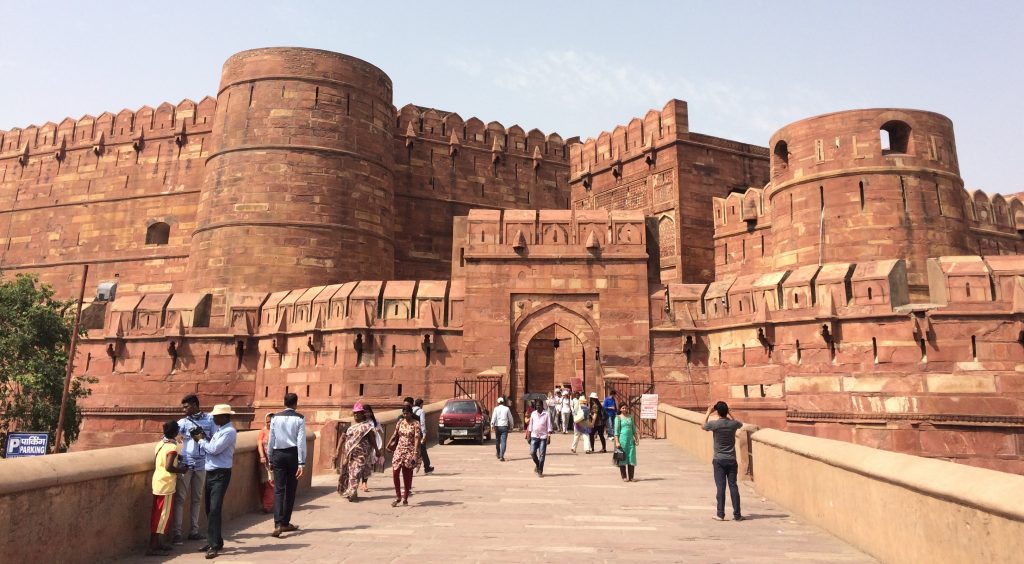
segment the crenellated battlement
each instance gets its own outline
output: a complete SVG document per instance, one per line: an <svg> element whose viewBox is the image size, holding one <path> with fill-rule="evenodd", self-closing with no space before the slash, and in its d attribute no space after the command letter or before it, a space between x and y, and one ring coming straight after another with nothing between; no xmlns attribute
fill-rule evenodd
<svg viewBox="0 0 1024 564"><path fill-rule="evenodd" d="M666 104L661 111L649 110L643 118L633 118L628 124L616 126L611 132L605 131L570 147L571 177L575 179L580 175L594 172L598 169L633 158L639 157L673 141L686 138L689 134L687 102L681 100L673 99Z"/></svg>
<svg viewBox="0 0 1024 564"><path fill-rule="evenodd" d="M724 277L710 284L669 284L661 294L655 294L650 310L670 312L660 320L663 325L691 331L711 329L741 324L766 324L807 319L829 320L843 317L898 316L920 311L925 318L969 311L1010 314L1024 311L1024 255L986 257L974 256L939 257L928 260L928 280L931 298L929 303L911 305L906 265L902 258L854 263L829 263L790 270L751 273Z"/></svg>
<svg viewBox="0 0 1024 564"><path fill-rule="evenodd" d="M535 128L526 133L518 124L508 128L496 121L485 123L475 116L464 121L460 114L407 104L398 111L395 129L395 139L404 139L407 144L414 143L419 139L442 143L455 151L464 147L533 159L555 160L561 162L568 162L567 146L576 139L565 141L558 133L545 134Z"/></svg>
<svg viewBox="0 0 1024 564"><path fill-rule="evenodd" d="M119 339L163 337L170 339L191 336L254 338L336 330L411 330L460 329L462 325L464 285L444 280L416 281L358 281L265 293L233 293L226 297L226 316L211 319L212 294L206 293L160 293L121 295L110 303L95 302L88 306L91 316L103 319L103 327L92 330L90 338Z"/></svg>
<svg viewBox="0 0 1024 564"><path fill-rule="evenodd" d="M30 125L24 128L13 128L7 131L0 130L0 159L25 157L71 150L137 142L141 139L154 139L179 135L186 135L190 132L207 132L211 130L217 101L208 95L197 103L187 98L175 105L166 102L155 108L144 106L135 111L124 109L117 113L103 112L98 117L86 115L76 120L69 117L57 124L49 122L40 126Z"/></svg>
<svg viewBox="0 0 1024 564"><path fill-rule="evenodd" d="M538 253L547 253L558 258L572 252L599 257L602 253L643 251L647 242L644 213L639 210L471 210L468 216L465 243L468 257L478 257L490 254L505 256L527 255L534 256Z"/></svg>

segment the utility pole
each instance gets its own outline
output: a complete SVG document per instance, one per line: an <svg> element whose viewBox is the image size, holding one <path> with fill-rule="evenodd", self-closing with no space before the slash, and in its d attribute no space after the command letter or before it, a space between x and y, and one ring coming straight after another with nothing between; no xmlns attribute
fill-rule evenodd
<svg viewBox="0 0 1024 564"><path fill-rule="evenodd" d="M54 443L51 450L58 453L62 439L68 397L71 383L81 318L84 296L87 281L89 265L85 264L83 268L79 297L76 306L76 312L70 344L70 348L66 368L66 373L57 426L55 433Z"/></svg>

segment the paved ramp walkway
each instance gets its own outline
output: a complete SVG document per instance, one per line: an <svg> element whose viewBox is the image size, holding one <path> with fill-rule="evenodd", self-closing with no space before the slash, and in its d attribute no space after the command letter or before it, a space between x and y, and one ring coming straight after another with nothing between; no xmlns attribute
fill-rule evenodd
<svg viewBox="0 0 1024 564"><path fill-rule="evenodd" d="M714 488L710 465L697 462L666 441L646 440L639 445L636 483L623 483L608 454L574 455L569 452L570 434L553 437L544 478L536 477L522 433L510 435L507 463L496 461L493 444L451 443L429 449L436 472L431 476L415 475L410 507L391 508L394 493L389 472L370 478L371 491L352 504L334 493L335 476L316 476L312 493L300 501L292 521L302 529L278 539L270 537L272 518L254 515L235 520L226 525L226 549L216 561L237 562L591 562L873 562L867 556L812 525L801 522L741 484L745 522L714 522ZM176 562L203 561L199 542L189 542L165 560ZM162 559L138 557L133 561L154 562Z"/></svg>

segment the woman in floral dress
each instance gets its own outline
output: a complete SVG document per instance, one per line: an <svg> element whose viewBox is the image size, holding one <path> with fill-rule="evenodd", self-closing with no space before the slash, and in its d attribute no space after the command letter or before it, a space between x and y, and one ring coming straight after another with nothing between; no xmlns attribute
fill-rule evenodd
<svg viewBox="0 0 1024 564"><path fill-rule="evenodd" d="M344 442L344 452L340 458L338 492L350 501L355 501L358 496L358 488L362 477L370 472L373 458L378 451L378 447L373 422L367 419L362 403L356 403L353 407L353 422L343 436Z"/></svg>
<svg viewBox="0 0 1024 564"><path fill-rule="evenodd" d="M413 470L420 467L419 450L421 435L419 420L413 413L412 406L406 404L402 409L402 416L388 445L388 450L394 450L392 462L393 477L397 499L391 504L394 508L400 504L407 506L409 493L412 485ZM404 482L404 496L400 487L399 474L401 474Z"/></svg>

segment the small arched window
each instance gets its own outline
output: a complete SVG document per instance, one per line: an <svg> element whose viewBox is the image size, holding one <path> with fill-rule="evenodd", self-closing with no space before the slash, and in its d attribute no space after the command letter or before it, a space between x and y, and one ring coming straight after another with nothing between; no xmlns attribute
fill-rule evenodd
<svg viewBox="0 0 1024 564"><path fill-rule="evenodd" d="M911 133L911 129L909 125L901 121L894 120L885 123L880 128L879 134L881 147L883 154L903 154L908 153Z"/></svg>
<svg viewBox="0 0 1024 564"><path fill-rule="evenodd" d="M776 160L776 164L782 168L788 167L788 155L789 157L788 144L783 140L779 140L776 144L773 151Z"/></svg>
<svg viewBox="0 0 1024 564"><path fill-rule="evenodd" d="M170 227L167 223L161 222L156 222L149 226L146 233L146 245L164 245L168 244Z"/></svg>

